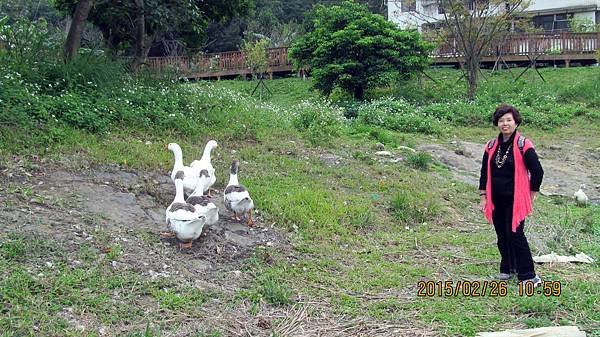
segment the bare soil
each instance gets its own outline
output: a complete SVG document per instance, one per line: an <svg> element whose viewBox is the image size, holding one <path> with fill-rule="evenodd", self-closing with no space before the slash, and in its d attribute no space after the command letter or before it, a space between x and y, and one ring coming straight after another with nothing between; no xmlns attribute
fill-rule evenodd
<svg viewBox="0 0 600 337"><path fill-rule="evenodd" d="M99 166L80 171L72 171L53 164L47 165L42 160L30 170L20 165L16 157L14 164L1 170L2 189L0 202L7 202L14 206L0 209L0 218L4 220L3 231L24 231L59 239L76 245L94 239L94 232L108 233L111 239L106 244L117 242L127 254L133 254L132 258L126 258L122 261L132 268L147 272L163 270L163 263L153 255L160 254L164 258L185 255L186 261L179 269L175 264L169 273L190 273L190 278L220 268L225 264L243 259L258 246L277 246L286 244L283 235L274 229L263 225L258 215L256 227L249 227L233 218L223 207L221 190L213 194L213 202L220 208L219 222L212 226L206 226L200 238L195 241L191 249L180 251L176 238L159 238L160 251L150 249L149 244L140 233L157 234L167 230L165 223L165 209L174 198L173 183L166 173L128 170L115 166Z"/></svg>
<svg viewBox="0 0 600 337"><path fill-rule="evenodd" d="M597 166L600 161L600 149L589 149L584 146L586 140L568 140L560 146L541 146L535 147L544 170L544 177L540 192L544 195L558 195L572 198L574 193L579 189L580 184L586 184L585 192L592 201L596 203L600 200L600 171ZM436 160L449 168L456 179L463 181L474 186L478 186L484 145L465 141L453 141L445 145L435 144L420 145L419 150L430 153Z"/></svg>

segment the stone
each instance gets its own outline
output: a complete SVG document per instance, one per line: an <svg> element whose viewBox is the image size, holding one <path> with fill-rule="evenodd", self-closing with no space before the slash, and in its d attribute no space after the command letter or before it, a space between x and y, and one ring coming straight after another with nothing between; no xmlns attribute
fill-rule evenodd
<svg viewBox="0 0 600 337"><path fill-rule="evenodd" d="M228 231L226 231L225 234L225 239L234 243L240 246L247 247L251 246L254 244L254 240L250 238Z"/></svg>
<svg viewBox="0 0 600 337"><path fill-rule="evenodd" d="M392 157L394 155L389 151L378 151L374 153L377 155L380 156Z"/></svg>

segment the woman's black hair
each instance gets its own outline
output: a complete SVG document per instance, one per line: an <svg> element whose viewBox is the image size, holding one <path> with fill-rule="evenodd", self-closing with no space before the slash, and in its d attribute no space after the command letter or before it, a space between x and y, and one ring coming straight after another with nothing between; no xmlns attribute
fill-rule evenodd
<svg viewBox="0 0 600 337"><path fill-rule="evenodd" d="M512 114L516 124L517 124L518 127L520 125L522 120L519 112L515 107L504 103L499 106L496 109L493 115L493 125L497 127L499 119L504 115L508 113Z"/></svg>

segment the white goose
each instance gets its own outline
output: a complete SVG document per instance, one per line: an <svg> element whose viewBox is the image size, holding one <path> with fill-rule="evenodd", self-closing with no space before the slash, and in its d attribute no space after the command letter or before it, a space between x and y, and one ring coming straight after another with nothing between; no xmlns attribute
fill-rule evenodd
<svg viewBox="0 0 600 337"><path fill-rule="evenodd" d="M200 160L194 160L190 165L190 167L197 169L199 173L203 170L207 170L209 179L207 184L204 186L203 193L208 191L208 195L210 195L210 188L216 181L215 170L211 162L211 154L212 150L218 146L217 142L214 140L210 140L205 146L202 156Z"/></svg>
<svg viewBox="0 0 600 337"><path fill-rule="evenodd" d="M175 177L178 172L183 172L183 180L182 178L184 193L191 194L195 189L198 184L200 171L196 168L184 165L183 160L181 147L176 143L169 143L167 147L174 155L175 162L171 174L171 178L175 183Z"/></svg>
<svg viewBox="0 0 600 337"><path fill-rule="evenodd" d="M183 180L184 172L181 171L176 172L175 180L176 194L174 199L165 212L167 227L174 232L176 237L185 243L180 243L180 248L191 248L193 240L197 239L200 235L207 219L204 215L200 215L195 208L195 207L185 202L183 192Z"/></svg>
<svg viewBox="0 0 600 337"><path fill-rule="evenodd" d="M585 189L586 188L585 184L581 184L579 190L574 193L574 197L575 201L578 205L587 205L587 204L589 201L589 199L582 189Z"/></svg>
<svg viewBox="0 0 600 337"><path fill-rule="evenodd" d="M186 199L186 203L187 203L195 207L197 213L206 217L207 221L207 224L211 225L217 223L219 218L218 213L218 209L216 205L212 202L210 197L203 195L203 185L199 184L194 192Z"/></svg>
<svg viewBox="0 0 600 337"><path fill-rule="evenodd" d="M234 161L231 166L230 177L229 182L224 192L224 203L226 208L234 213L236 220L239 220L238 214L247 215L247 226L253 226L254 224L252 217L252 209L254 208L254 204L246 188L239 184L237 176L239 165L239 161Z"/></svg>

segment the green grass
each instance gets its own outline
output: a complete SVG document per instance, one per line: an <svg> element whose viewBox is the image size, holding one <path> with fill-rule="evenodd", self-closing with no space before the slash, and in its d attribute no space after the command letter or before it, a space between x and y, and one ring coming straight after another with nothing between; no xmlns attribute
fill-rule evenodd
<svg viewBox="0 0 600 337"><path fill-rule="evenodd" d="M140 305L145 302L154 303L168 312L175 311L195 315L199 315L205 302L218 294L204 292L163 280L159 281L150 280L133 271L114 270L109 262L115 258L111 251L105 256L91 247L82 246L78 252L70 252L53 240L30 237L19 234L4 235L0 242L2 254L0 258L0 295L4 308L0 323L0 330L6 331L3 336L44 335L57 335L72 336L79 335L80 331L66 320L69 315L94 318L88 328L96 329L101 325L108 326L125 321L142 322L160 318L162 316L149 316ZM76 265L72 261L79 261ZM158 311L152 315L159 315Z"/></svg>
<svg viewBox="0 0 600 337"><path fill-rule="evenodd" d="M96 246L84 246L73 253L64 241L35 238L22 233L3 234L0 244L0 300L5 308L0 317L0 328L7 336L34 335L81 335L61 314L68 306L78 315L88 314L96 326L113 324L122 319L139 323L129 329L129 336L157 336L179 332L187 317L203 319L202 308L210 304L256 318L299 305L323 304L313 309L332 317L370 318L382 324L404 323L445 336L473 336L480 331L573 324L598 337L600 276L599 265L535 266L543 278L562 282L561 297L519 297L516 283L511 283L506 297L416 297L418 281L483 280L496 273L499 258L493 229L478 212L476 188L451 179L451 174L422 154L411 155L396 149L400 145L413 148L424 142L446 143L449 136L482 143L496 133L489 127L451 126L451 133L427 135L397 132L378 126L349 123L329 142L312 142L307 129L294 128L291 120L277 118L317 94L308 90L310 83L290 78L267 83L274 94L265 103L246 97L256 83L235 81L213 82L214 94L223 88L242 91L240 96L224 94L214 100L223 105L228 97L237 97L235 102L215 110L211 125L197 125L203 131L193 138L169 129L154 133L125 127L100 136L63 127L57 144L42 148L20 148L25 166L33 163L32 155L42 155L72 168L84 169L95 163L118 163L122 168L166 172L172 166L172 155L162 147L173 140L181 144L186 162L198 155L207 139L218 139L215 163L217 172L226 172L232 160L241 158L240 181L250 189L265 226L272 225L284 233L290 245L280 249L257 249L251 258L240 261L244 277L241 288L231 293L217 293L199 290L185 283L144 278L137 270L114 270L110 262L127 258L127 249L100 237L111 249L102 254ZM572 106L571 97L589 110L550 132L530 124L525 130L540 148L574 137L587 138L590 149L600 146L597 135L600 125L588 115L596 110L593 81L597 68L574 69L543 69L547 84L528 77L529 84L512 85L503 74L483 83L481 97L487 109L500 100L535 103L535 97L546 89L557 94L556 103ZM544 248L567 254L583 251L596 258L600 255L600 210L597 205L579 209L564 199L541 196L536 203L536 213L528 235L539 237ZM374 96L400 93L418 106L431 98L451 100L460 97L462 89L453 84L459 73L441 70L432 74L445 82L418 90L415 83L370 93ZM393 163L374 156L377 141L406 160ZM9 189L10 195L19 195L13 203L23 202L36 195L26 187L13 184ZM149 245L157 243L153 232L133 231L132 235ZM228 332L209 328L196 331L197 336L225 336ZM7 139L18 140L27 131L6 131ZM340 161L334 165L322 159L324 154L334 155ZM218 175L217 187L226 185L225 173ZM574 90L585 90L583 98L568 96ZM8 147L4 143L2 157L8 158ZM233 125L225 123L236 115ZM82 264L72 265L73 258Z"/></svg>

